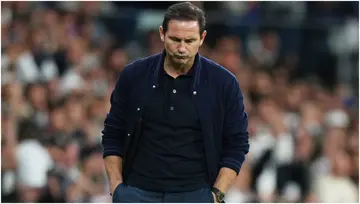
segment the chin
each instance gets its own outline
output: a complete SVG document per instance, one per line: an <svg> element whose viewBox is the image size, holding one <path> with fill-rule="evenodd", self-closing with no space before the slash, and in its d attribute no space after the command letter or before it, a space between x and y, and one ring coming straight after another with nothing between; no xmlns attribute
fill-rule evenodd
<svg viewBox="0 0 360 204"><path fill-rule="evenodd" d="M188 62L188 60L186 59L176 59L176 57L174 61L178 63L179 64L187 64Z"/></svg>

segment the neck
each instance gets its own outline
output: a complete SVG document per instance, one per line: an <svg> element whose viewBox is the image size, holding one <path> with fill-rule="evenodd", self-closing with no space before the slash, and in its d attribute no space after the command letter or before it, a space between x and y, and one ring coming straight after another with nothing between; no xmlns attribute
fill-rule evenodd
<svg viewBox="0 0 360 204"><path fill-rule="evenodd" d="M165 57L164 64L164 68L166 72L172 76L174 75L176 76L187 73L190 70L194 63L195 59L195 58L192 59L190 63L183 65L179 65L171 62L168 57Z"/></svg>

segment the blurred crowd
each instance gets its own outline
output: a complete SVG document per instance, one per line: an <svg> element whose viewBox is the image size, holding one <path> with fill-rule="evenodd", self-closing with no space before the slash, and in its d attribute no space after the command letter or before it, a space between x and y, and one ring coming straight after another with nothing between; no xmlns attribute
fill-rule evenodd
<svg viewBox="0 0 360 204"><path fill-rule="evenodd" d="M156 27L144 33L145 39L125 44L115 30L99 17L104 13L116 13L119 6L113 2L86 2L49 4L40 2L1 2L1 50L1 173L1 202L111 202L102 156L101 135L104 119L110 106L109 99L118 75L127 63L134 59L163 51ZM322 81L323 76L309 75L305 77L298 77L301 60L294 55L283 56L279 51L283 43L276 30L267 28L244 40L239 36L226 34L206 43L201 49L201 54L224 66L236 75L244 95L246 110L249 116L250 151L238 177L227 194L226 202L358 202L359 144L358 97L352 84L330 80L329 84ZM247 9L256 7L254 2L241 3ZM352 69L357 69L359 59L356 64L346 64ZM225 9L236 8L230 2ZM127 32L127 28L121 27L121 32Z"/></svg>

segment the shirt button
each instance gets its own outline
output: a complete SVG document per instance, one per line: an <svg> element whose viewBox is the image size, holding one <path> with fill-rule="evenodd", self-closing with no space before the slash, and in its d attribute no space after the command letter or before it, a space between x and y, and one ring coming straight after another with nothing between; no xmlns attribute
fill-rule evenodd
<svg viewBox="0 0 360 204"><path fill-rule="evenodd" d="M173 105L172 107L171 105L170 110L173 111L174 109Z"/></svg>
<svg viewBox="0 0 360 204"><path fill-rule="evenodd" d="M194 90L193 95L196 95L198 93L195 91Z"/></svg>
<svg viewBox="0 0 360 204"><path fill-rule="evenodd" d="M176 89L173 89L173 93L175 94L177 92Z"/></svg>
<svg viewBox="0 0 360 204"><path fill-rule="evenodd" d="M137 111L140 111L140 108L137 108Z"/></svg>
<svg viewBox="0 0 360 204"><path fill-rule="evenodd" d="M130 136L130 134L127 134L127 136Z"/></svg>
<svg viewBox="0 0 360 204"><path fill-rule="evenodd" d="M154 85L151 87L156 88L156 86Z"/></svg>

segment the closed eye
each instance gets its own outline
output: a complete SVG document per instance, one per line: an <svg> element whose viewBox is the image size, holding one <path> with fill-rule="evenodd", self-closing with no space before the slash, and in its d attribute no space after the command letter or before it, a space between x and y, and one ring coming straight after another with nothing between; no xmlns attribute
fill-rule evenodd
<svg viewBox="0 0 360 204"><path fill-rule="evenodd" d="M195 41L194 39L188 39L190 40L185 40L186 43L191 43Z"/></svg>
<svg viewBox="0 0 360 204"><path fill-rule="evenodd" d="M181 42L182 40L182 39L175 37L170 37L168 38L175 42ZM196 41L196 39L186 39L184 40L186 44L187 42L188 44L192 43Z"/></svg>
<svg viewBox="0 0 360 204"><path fill-rule="evenodd" d="M181 42L181 39L174 37L169 37L172 41L179 42Z"/></svg>

